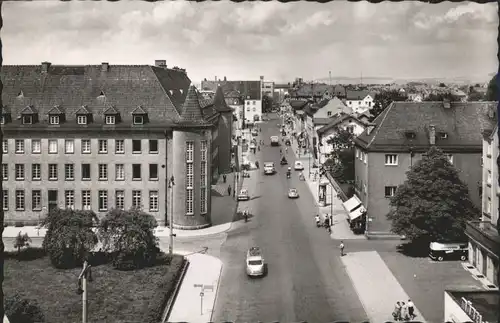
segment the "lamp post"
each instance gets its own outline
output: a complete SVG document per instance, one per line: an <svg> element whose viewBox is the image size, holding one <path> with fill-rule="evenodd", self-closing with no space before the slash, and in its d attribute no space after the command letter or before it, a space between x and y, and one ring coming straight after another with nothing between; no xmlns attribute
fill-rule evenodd
<svg viewBox="0 0 500 323"><path fill-rule="evenodd" d="M169 225L170 233L169 254L173 256L173 239L175 235L174 236L173 229L173 213L174 209L173 206L174 200L173 191L175 184L174 180L174 176L171 176L171 177L168 183L168 187L170 190L170 206Z"/></svg>
<svg viewBox="0 0 500 323"><path fill-rule="evenodd" d="M81 272L78 278L78 286L77 293L82 295L82 323L87 323L87 280L92 281L91 265L89 265L87 261L84 261L83 267Z"/></svg>

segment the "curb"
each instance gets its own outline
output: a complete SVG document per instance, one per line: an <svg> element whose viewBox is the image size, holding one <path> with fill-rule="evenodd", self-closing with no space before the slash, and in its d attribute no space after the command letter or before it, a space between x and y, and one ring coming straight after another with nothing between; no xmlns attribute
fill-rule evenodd
<svg viewBox="0 0 500 323"><path fill-rule="evenodd" d="M221 268L220 270L219 277L217 285L216 296L215 294L212 310L210 317L210 322L214 322L213 318L215 310L215 307L217 302L220 285L222 274L223 269L224 265L222 261L221 262Z"/></svg>
<svg viewBox="0 0 500 323"><path fill-rule="evenodd" d="M167 322L168 319L178 294L180 287L181 286L186 273L190 263L188 259L184 256L185 262L184 267L181 273L179 278L176 283L174 290L167 303L164 310L161 321L163 323Z"/></svg>

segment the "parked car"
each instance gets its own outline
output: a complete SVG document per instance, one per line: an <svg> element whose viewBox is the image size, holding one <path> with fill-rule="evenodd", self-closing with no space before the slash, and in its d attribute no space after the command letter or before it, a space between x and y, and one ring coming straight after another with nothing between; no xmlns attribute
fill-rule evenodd
<svg viewBox="0 0 500 323"><path fill-rule="evenodd" d="M247 189L241 189L237 197L238 201L246 201L250 200L250 197Z"/></svg>
<svg viewBox="0 0 500 323"><path fill-rule="evenodd" d="M302 162L298 161L295 161L294 165L294 169L297 170L301 171L304 170L304 164L303 166Z"/></svg>
<svg viewBox="0 0 500 323"><path fill-rule="evenodd" d="M295 188L290 188L288 192L288 197L294 199L299 197L298 190Z"/></svg>
<svg viewBox="0 0 500 323"><path fill-rule="evenodd" d="M264 257L263 259L261 248L257 247L252 247L247 251L246 260L246 272L248 276L263 276L265 273Z"/></svg>
<svg viewBox="0 0 500 323"><path fill-rule="evenodd" d="M274 162L265 162L264 165L264 174L267 175L273 175L275 172L275 167Z"/></svg>
<svg viewBox="0 0 500 323"><path fill-rule="evenodd" d="M429 246L429 257L434 260L441 261L446 260L444 259L451 260L460 260L465 261L468 256L468 243L447 243L431 242Z"/></svg>

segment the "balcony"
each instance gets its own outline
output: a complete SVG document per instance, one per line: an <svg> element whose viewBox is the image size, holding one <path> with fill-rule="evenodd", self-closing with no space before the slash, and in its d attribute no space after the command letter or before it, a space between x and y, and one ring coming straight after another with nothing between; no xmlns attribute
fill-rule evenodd
<svg viewBox="0 0 500 323"><path fill-rule="evenodd" d="M486 247L492 254L496 254L497 250L500 250L500 237L497 229L491 222L487 221L471 221L466 224L465 232L468 237Z"/></svg>

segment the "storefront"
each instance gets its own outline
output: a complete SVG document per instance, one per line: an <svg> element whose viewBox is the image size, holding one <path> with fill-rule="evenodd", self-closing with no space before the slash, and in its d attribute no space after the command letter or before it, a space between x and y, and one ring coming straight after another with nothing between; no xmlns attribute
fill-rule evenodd
<svg viewBox="0 0 500 323"><path fill-rule="evenodd" d="M491 283L496 286L500 286L497 279L498 265L498 257L495 252L500 244L500 239L495 227L489 222L473 221L467 223L465 232L469 239L468 246L469 251L468 260L471 265Z"/></svg>

